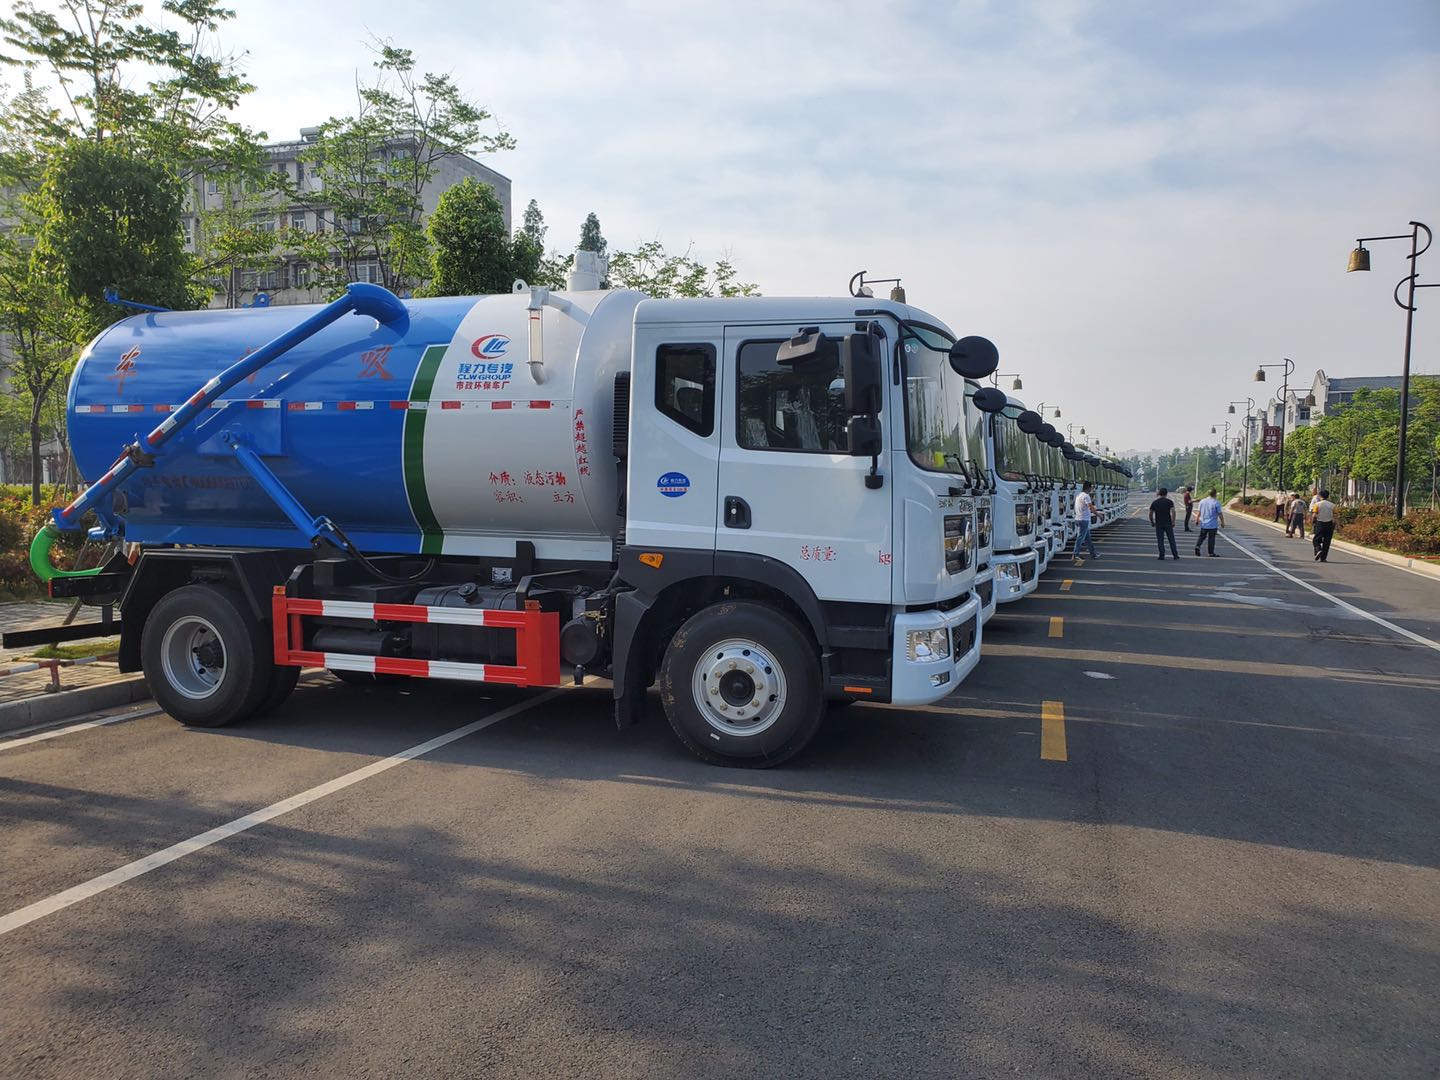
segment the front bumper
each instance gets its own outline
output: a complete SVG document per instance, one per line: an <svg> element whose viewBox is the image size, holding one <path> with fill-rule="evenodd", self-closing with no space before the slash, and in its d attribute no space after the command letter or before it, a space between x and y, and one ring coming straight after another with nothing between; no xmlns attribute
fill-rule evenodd
<svg viewBox="0 0 1440 1080"><path fill-rule="evenodd" d="M995 572L995 596L997 603L1003 604L1018 600L1034 592L1038 586L1039 568L1037 556L1034 551L1022 554L1008 553L994 555L992 562Z"/></svg>
<svg viewBox="0 0 1440 1080"><path fill-rule="evenodd" d="M894 640L892 662L891 703L901 705L916 705L932 703L944 697L956 688L978 664L981 650L981 603L973 592L965 603L952 610L900 613L894 617ZM907 657L907 633L913 630L937 629L944 627L951 639L951 656L939 660L913 661Z"/></svg>
<svg viewBox="0 0 1440 1080"><path fill-rule="evenodd" d="M993 562L986 565L984 569L978 571L975 581L975 592L981 603L981 619L982 625L990 619L995 612L997 605L996 574Z"/></svg>

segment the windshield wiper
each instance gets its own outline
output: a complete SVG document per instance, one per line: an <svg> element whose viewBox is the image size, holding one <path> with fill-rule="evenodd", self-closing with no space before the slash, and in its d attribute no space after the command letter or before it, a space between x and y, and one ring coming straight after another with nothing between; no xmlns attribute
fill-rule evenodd
<svg viewBox="0 0 1440 1080"><path fill-rule="evenodd" d="M946 453L943 456L947 464L951 464L958 469L968 484L975 484L967 470L963 461L958 455Z"/></svg>

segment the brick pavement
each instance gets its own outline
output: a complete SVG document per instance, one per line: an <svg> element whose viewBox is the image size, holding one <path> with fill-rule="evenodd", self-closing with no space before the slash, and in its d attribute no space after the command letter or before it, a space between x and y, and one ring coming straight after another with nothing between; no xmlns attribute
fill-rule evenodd
<svg viewBox="0 0 1440 1080"><path fill-rule="evenodd" d="M42 601L0 603L0 632L61 625L70 607L69 602ZM36 672L0 677L0 704L44 694L51 683L50 671L43 669ZM61 668L59 677L62 691L111 682L120 676L115 663L98 663L91 665ZM22 662L34 649L0 649L0 667ZM77 617L77 622L99 621L99 609L83 608ZM106 639L95 639L98 647Z"/></svg>

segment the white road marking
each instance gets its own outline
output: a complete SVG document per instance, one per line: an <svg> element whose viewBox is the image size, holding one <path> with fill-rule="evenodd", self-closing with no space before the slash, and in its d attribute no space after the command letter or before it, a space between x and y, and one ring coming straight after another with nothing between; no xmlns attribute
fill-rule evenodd
<svg viewBox="0 0 1440 1080"><path fill-rule="evenodd" d="M1101 672L1091 671L1086 670L1083 674L1093 679L1102 680L1115 680L1116 676Z"/></svg>
<svg viewBox="0 0 1440 1080"><path fill-rule="evenodd" d="M1340 608L1378 624L1414 642L1440 651L1440 643L1425 637L1338 598L1284 570L1222 533L1222 538L1243 553L1283 577L1317 595L1329 600Z"/></svg>
<svg viewBox="0 0 1440 1080"><path fill-rule="evenodd" d="M0 743L0 752L59 737L63 735L124 721L155 715L163 711L157 707L152 707L144 710L99 718L58 728L50 728L39 733L25 737L6 740ZM37 731L47 725L37 725L15 733L20 734L27 731Z"/></svg>
<svg viewBox="0 0 1440 1080"><path fill-rule="evenodd" d="M0 936L208 847L377 775L396 766L429 753L503 720L553 699L565 691L552 690L431 739L139 859L73 887L0 917Z"/></svg>

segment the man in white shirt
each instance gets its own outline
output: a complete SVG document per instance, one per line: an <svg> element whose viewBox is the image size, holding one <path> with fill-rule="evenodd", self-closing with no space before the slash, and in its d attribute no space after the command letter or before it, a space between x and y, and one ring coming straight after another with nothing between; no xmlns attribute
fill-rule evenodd
<svg viewBox="0 0 1440 1080"><path fill-rule="evenodd" d="M1080 556L1081 544L1087 545L1092 558L1099 559L1091 533L1092 516L1094 515L1093 501L1090 493L1092 486L1091 481L1085 481L1082 486L1082 491L1075 497L1075 512L1078 528L1071 560Z"/></svg>
<svg viewBox="0 0 1440 1080"><path fill-rule="evenodd" d="M1315 552L1315 560L1323 563L1327 561L1335 526L1335 504L1329 500L1329 490L1321 490L1312 509L1312 533Z"/></svg>
<svg viewBox="0 0 1440 1080"><path fill-rule="evenodd" d="M1200 532L1195 549L1195 555L1200 555L1202 545L1208 544L1208 554L1212 557L1216 557L1215 544L1218 529L1224 525L1222 510L1214 489L1210 489L1206 498L1202 499L1197 508L1197 515Z"/></svg>

